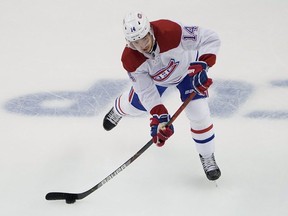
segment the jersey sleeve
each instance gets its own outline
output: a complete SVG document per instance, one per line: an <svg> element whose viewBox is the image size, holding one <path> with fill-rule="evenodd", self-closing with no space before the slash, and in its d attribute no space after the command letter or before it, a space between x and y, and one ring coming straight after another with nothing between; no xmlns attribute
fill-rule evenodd
<svg viewBox="0 0 288 216"><path fill-rule="evenodd" d="M181 24L182 28L182 33L181 44L185 50L198 50L199 54L199 56L198 60L205 61L209 66L210 67L214 65L216 61L216 56L219 50L221 43L219 36L214 32L214 31L197 26L186 26Z"/></svg>
<svg viewBox="0 0 288 216"><path fill-rule="evenodd" d="M134 90L137 94L142 104L149 113L151 109L157 105L162 104L160 96L155 84L147 72L139 70L136 71L130 74L128 71L128 74L132 83Z"/></svg>

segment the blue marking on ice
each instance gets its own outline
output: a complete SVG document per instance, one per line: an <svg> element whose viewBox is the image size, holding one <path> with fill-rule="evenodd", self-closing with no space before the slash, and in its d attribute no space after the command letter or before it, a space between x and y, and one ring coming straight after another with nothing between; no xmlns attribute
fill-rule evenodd
<svg viewBox="0 0 288 216"><path fill-rule="evenodd" d="M99 80L90 88L86 91L68 91L50 92L25 95L9 100L5 105L5 109L10 112L24 115L37 116L61 116L82 117L86 117L98 115L101 112L110 104L112 107L115 98L121 94L125 87L128 87L129 80L121 80ZM209 103L212 116L223 118L228 118L236 114L239 109L249 98L254 92L254 86L249 83L241 81L225 80L215 80L211 88L214 92L213 97L210 98ZM252 110L248 113L244 117L262 119L288 119L288 111L284 110ZM273 87L288 87L288 80L275 80L270 83Z"/></svg>
<svg viewBox="0 0 288 216"><path fill-rule="evenodd" d="M275 81L271 81L271 85L278 87L288 87L288 80L273 80Z"/></svg>
<svg viewBox="0 0 288 216"><path fill-rule="evenodd" d="M256 110L258 111L253 111L245 115L246 117L258 119L273 119L277 120L288 119L288 111L282 110L277 110L273 111L269 110ZM280 87L284 88L288 87L288 80L284 80L286 79L282 80L274 80L269 83L273 86L271 87ZM284 95L284 99L286 99L285 97Z"/></svg>
<svg viewBox="0 0 288 216"><path fill-rule="evenodd" d="M74 116L78 117L93 116L99 114L110 102L112 107L112 102L115 98L127 85L128 81L118 80L100 80L94 85L86 91L72 92L74 91L49 92L43 93L31 94L12 99L6 103L5 108L7 111L19 114L35 116ZM49 101L52 105L54 104L54 107L50 105L48 107ZM59 106L55 106L56 101Z"/></svg>
<svg viewBox="0 0 288 216"><path fill-rule="evenodd" d="M264 111L253 111L247 114L246 117L252 118L263 119L288 119L288 112L282 111L268 111L262 110Z"/></svg>
<svg viewBox="0 0 288 216"><path fill-rule="evenodd" d="M218 80L213 83L213 88L216 93L216 95L210 98L209 104L212 116L214 116L226 118L231 116L237 112L240 106L246 102L251 94L253 93L254 89L252 85L248 83L242 81L222 80Z"/></svg>

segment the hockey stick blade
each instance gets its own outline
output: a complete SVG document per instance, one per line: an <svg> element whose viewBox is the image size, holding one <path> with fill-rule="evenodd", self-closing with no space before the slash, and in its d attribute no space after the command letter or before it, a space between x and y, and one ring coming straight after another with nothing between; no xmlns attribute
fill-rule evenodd
<svg viewBox="0 0 288 216"><path fill-rule="evenodd" d="M67 203L72 203L76 201L84 198L102 186L109 181L128 166L135 160L143 153L153 144L153 140L151 138L141 149L123 164L119 167L113 172L96 185L88 190L84 192L80 193L56 192L50 192L46 194L46 200L66 200ZM177 110L166 125L166 126L170 126L184 109L191 100L195 97L196 93L192 92L185 100L182 104Z"/></svg>
<svg viewBox="0 0 288 216"><path fill-rule="evenodd" d="M76 200L81 199L79 196L79 194L73 193L57 192L49 192L51 193L47 193L45 197L47 201L48 200L63 200L72 199Z"/></svg>

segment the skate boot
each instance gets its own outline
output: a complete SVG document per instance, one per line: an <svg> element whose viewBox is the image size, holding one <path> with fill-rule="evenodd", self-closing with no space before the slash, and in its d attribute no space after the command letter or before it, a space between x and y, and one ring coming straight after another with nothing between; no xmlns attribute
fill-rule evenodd
<svg viewBox="0 0 288 216"><path fill-rule="evenodd" d="M208 179L212 181L216 180L221 176L221 172L217 164L216 163L215 159L214 154L208 157L201 157L203 156L199 154L202 165L206 175Z"/></svg>
<svg viewBox="0 0 288 216"><path fill-rule="evenodd" d="M114 107L112 107L110 111L106 114L103 120L103 125L104 129L108 131L112 129L117 125L120 120L121 120L122 116L121 116L115 112Z"/></svg>

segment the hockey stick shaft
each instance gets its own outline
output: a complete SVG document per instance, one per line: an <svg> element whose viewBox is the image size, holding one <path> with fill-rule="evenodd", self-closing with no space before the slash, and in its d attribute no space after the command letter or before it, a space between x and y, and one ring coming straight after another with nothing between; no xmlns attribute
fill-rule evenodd
<svg viewBox="0 0 288 216"><path fill-rule="evenodd" d="M101 187L106 183L109 181L128 166L142 154L153 144L152 138L136 153L124 163L113 172L96 185L90 189L84 192L80 193L76 193L56 192L51 192L46 195L46 199L49 200L65 200L70 199L74 200L78 199L82 199ZM177 118L180 114L185 108L191 100L195 97L196 93L192 92L177 110L166 125L166 126L170 126Z"/></svg>

